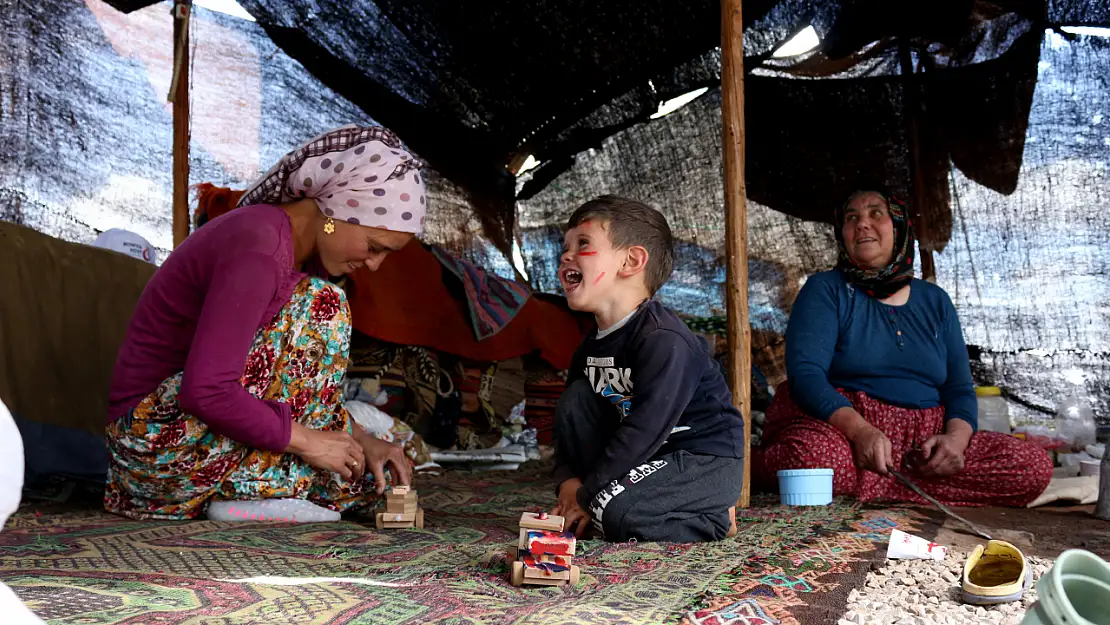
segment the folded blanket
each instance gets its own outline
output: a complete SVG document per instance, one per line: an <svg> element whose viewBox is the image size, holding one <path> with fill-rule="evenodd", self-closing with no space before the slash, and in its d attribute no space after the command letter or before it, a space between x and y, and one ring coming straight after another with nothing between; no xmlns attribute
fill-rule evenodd
<svg viewBox="0 0 1110 625"><path fill-rule="evenodd" d="M1046 489L1037 499L1026 506L1032 508L1056 502L1068 502L1077 505L1089 505L1098 501L1099 475L1062 478L1053 478Z"/></svg>
<svg viewBox="0 0 1110 625"><path fill-rule="evenodd" d="M472 313L461 284L432 252L415 241L386 257L377 272L360 269L349 279L348 292L354 329L373 338L396 344L421 346L479 363L497 362L536 352L556 369L565 369L582 338L594 326L592 316L572 313L561 298L549 298L539 294L530 295L511 319L507 318L500 331L480 341L476 339Z"/></svg>
<svg viewBox="0 0 1110 625"><path fill-rule="evenodd" d="M436 245L431 245L430 249L434 256L453 274L460 279L464 288L472 326L476 339L480 341L496 334L514 318L531 295L530 289L515 282L488 273L483 269L468 261L454 257L444 249Z"/></svg>

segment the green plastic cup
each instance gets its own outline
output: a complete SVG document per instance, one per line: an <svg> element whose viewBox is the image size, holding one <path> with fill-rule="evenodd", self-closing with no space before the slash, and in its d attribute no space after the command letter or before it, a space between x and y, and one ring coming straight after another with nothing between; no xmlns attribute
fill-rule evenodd
<svg viewBox="0 0 1110 625"><path fill-rule="evenodd" d="M1110 564L1086 550L1068 550L1061 554L1054 565L1037 583L1038 600L1026 613L1021 625L1110 625Z"/></svg>

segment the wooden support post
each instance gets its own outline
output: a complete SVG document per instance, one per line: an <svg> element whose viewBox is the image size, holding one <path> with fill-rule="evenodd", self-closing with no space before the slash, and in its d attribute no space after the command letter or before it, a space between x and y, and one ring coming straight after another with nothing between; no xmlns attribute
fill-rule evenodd
<svg viewBox="0 0 1110 625"><path fill-rule="evenodd" d="M919 243L923 239L931 244L933 237L929 229L931 224L926 221L925 214L926 192L921 160L920 126L919 122L922 110L916 83L911 80L915 74L911 50L904 38L899 45L899 57L904 89L903 108L907 118L907 135L909 147L909 162L911 173L911 194L912 200L911 211L917 211L918 217L915 221ZM922 276L924 280L935 283L935 264L932 249L923 245L919 245Z"/></svg>
<svg viewBox="0 0 1110 625"><path fill-rule="evenodd" d="M173 236L175 249L189 236L190 224L188 205L190 134L190 104L189 73L190 65L189 42L189 26L191 14L191 0L175 0L173 11L174 23L174 65L173 76L168 99L173 105Z"/></svg>
<svg viewBox="0 0 1110 625"><path fill-rule="evenodd" d="M1095 516L1100 519L1110 521L1110 448L1104 453L1100 468L1100 478L1097 505L1096 504Z"/></svg>
<svg viewBox="0 0 1110 625"><path fill-rule="evenodd" d="M750 405L751 355L751 338L748 307L748 270L745 165L744 79L741 0L722 0L722 128L724 172L724 195L726 246L726 298L729 359L728 381L736 404L744 418L744 463L742 493L737 507L746 508L750 501L750 485L751 409Z"/></svg>

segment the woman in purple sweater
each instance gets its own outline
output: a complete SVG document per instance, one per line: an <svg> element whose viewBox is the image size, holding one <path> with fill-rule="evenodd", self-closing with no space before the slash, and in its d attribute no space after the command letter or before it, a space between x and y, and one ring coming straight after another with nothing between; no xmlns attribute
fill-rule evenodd
<svg viewBox="0 0 1110 625"><path fill-rule="evenodd" d="M402 448L363 432L343 406L341 385L347 364L351 326L345 292L320 276L340 276L362 267L375 271L387 254L406 245L424 225L427 200L420 161L408 154L394 135L384 128L347 126L322 135L290 153L249 189L235 210L203 226L172 253L148 284L137 306L118 358L111 390L107 439L111 457L105 499L105 509L132 518L184 519L199 516L211 503L210 518L321 520L369 503L389 482L409 484L412 467Z"/></svg>

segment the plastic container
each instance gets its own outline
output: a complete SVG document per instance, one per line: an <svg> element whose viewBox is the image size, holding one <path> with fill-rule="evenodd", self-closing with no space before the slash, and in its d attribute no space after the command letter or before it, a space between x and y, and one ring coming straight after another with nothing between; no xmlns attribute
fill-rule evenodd
<svg viewBox="0 0 1110 625"><path fill-rule="evenodd" d="M1067 443L1061 438L1059 434L1052 429L1042 425L1024 425L1015 428L1013 435L1019 439L1024 440L1048 451L1058 451L1062 450L1066 452Z"/></svg>
<svg viewBox="0 0 1110 625"><path fill-rule="evenodd" d="M1067 442L1067 446L1072 449L1083 450L1086 446L1095 444L1097 436L1097 426L1093 412L1087 403L1072 395L1059 406L1055 422L1057 434Z"/></svg>
<svg viewBox="0 0 1110 625"><path fill-rule="evenodd" d="M1080 462L1079 473L1080 476L1096 476L1100 475L1101 467L1101 459L1095 460L1084 460Z"/></svg>
<svg viewBox="0 0 1110 625"><path fill-rule="evenodd" d="M1077 453L1061 453L1057 454L1057 463L1062 467L1073 467L1078 471L1081 466L1084 462L1093 460L1097 463L1099 460L1093 458L1085 452L1081 452Z"/></svg>
<svg viewBox="0 0 1110 625"><path fill-rule="evenodd" d="M988 431L1011 434L1011 425L1007 401L1003 398L999 387L979 387L975 389L978 405L978 427L980 431Z"/></svg>
<svg viewBox="0 0 1110 625"><path fill-rule="evenodd" d="M1106 609L1110 602L1110 564L1088 551L1073 549L1061 554L1051 569L1045 573L1037 583L1038 600L1026 613L1021 625L1110 625L1110 610Z"/></svg>
<svg viewBox="0 0 1110 625"><path fill-rule="evenodd" d="M798 470L782 470L777 473L779 482L780 500L783 505L796 506L821 506L831 504L833 495L833 469L800 469Z"/></svg>

